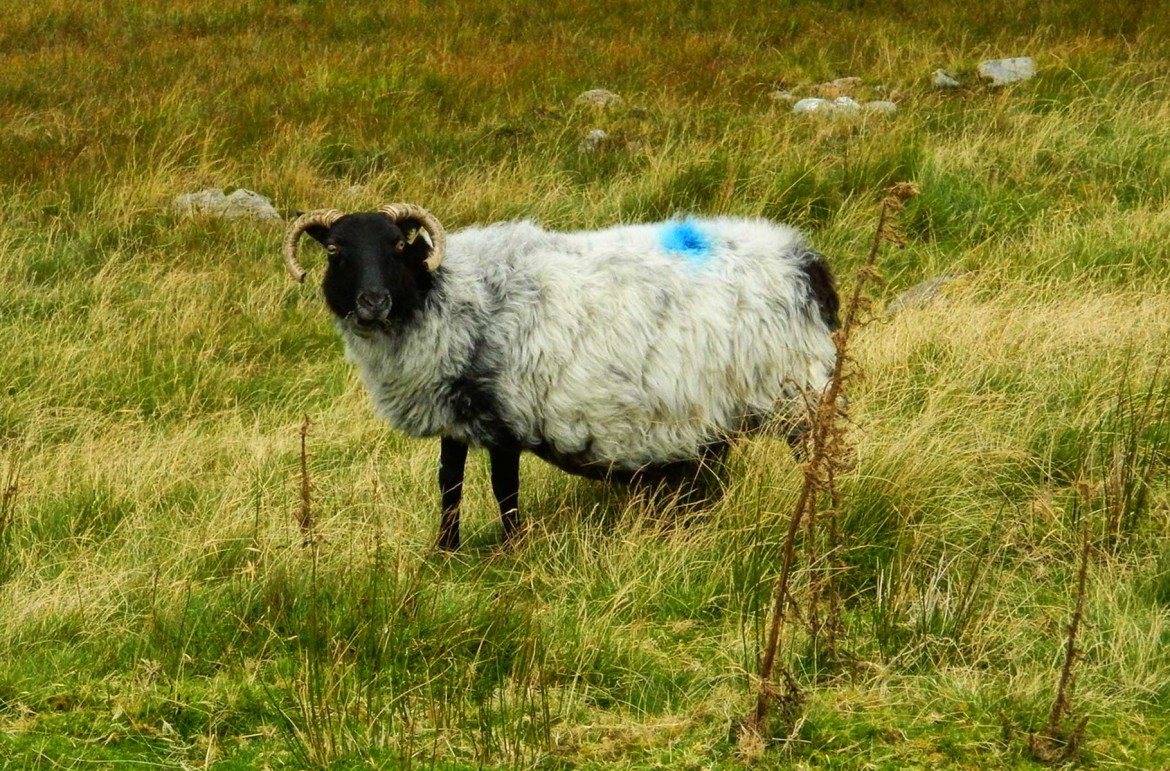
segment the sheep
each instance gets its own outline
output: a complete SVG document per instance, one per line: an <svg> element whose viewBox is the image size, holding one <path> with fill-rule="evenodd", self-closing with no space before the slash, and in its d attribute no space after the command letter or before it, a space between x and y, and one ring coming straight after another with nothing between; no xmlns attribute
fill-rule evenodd
<svg viewBox="0 0 1170 771"><path fill-rule="evenodd" d="M440 550L457 550L464 468L469 446L488 449L491 481L507 543L519 531L519 464L525 450L572 474L629 483L690 478L725 453L732 438L778 422L798 432L808 397L826 388L835 362L838 296L826 262L794 229L762 219L722 217L612 226L598 231L553 232L527 220L472 227L448 235L436 217L417 205L397 204L349 215L333 208L301 214L288 228L284 242L285 266L296 281L305 280L296 253L303 232L323 245L329 257L321 288L349 359L355 365L379 415L410 436L439 438Z"/></svg>

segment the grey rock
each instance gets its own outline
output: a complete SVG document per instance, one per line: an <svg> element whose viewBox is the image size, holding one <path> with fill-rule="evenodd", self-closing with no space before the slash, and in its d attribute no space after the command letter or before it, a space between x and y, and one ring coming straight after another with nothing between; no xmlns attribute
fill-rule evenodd
<svg viewBox="0 0 1170 771"><path fill-rule="evenodd" d="M174 208L181 213L224 218L228 219L249 218L260 220L281 220L282 218L266 197L255 192L241 188L226 196L222 190L213 188L178 196L174 200Z"/></svg>
<svg viewBox="0 0 1170 771"><path fill-rule="evenodd" d="M833 100L832 104L835 109L842 112L854 113L860 110L860 104L852 98L845 96L839 96Z"/></svg>
<svg viewBox="0 0 1170 771"><path fill-rule="evenodd" d="M845 96L839 96L832 100L816 97L812 97L799 100L793 106L793 111L797 113L810 113L841 115L855 115L861 112L862 105L852 98Z"/></svg>
<svg viewBox="0 0 1170 771"><path fill-rule="evenodd" d="M599 88L585 91L578 95L575 101L579 104L602 108L621 105L624 102L621 96L609 90Z"/></svg>
<svg viewBox="0 0 1170 771"><path fill-rule="evenodd" d="M177 196L174 200L174 208L178 211L185 214L213 214L223 209L227 197L221 189L206 189L196 192Z"/></svg>
<svg viewBox="0 0 1170 771"><path fill-rule="evenodd" d="M920 283L900 294L886 306L885 312L886 316L891 317L906 309L924 307L937 297L944 286L964 277L968 274L961 273L948 273Z"/></svg>
<svg viewBox="0 0 1170 771"><path fill-rule="evenodd" d="M1016 57L1004 59L986 60L979 64L977 70L980 77L990 81L992 86L998 86L1029 79L1035 75L1035 61L1029 57Z"/></svg>
<svg viewBox="0 0 1170 771"><path fill-rule="evenodd" d="M222 214L225 218L239 218L246 217L261 220L271 220L276 221L282 219L268 198L256 192L241 188L227 196Z"/></svg>
<svg viewBox="0 0 1170 771"><path fill-rule="evenodd" d="M587 133L578 146L578 150L583 153L592 153L596 152L601 148L608 136L604 130L598 129L593 129Z"/></svg>
<svg viewBox="0 0 1170 771"><path fill-rule="evenodd" d="M811 97L799 100L793 106L793 112L800 113L825 113L832 112L835 108L833 102L821 98Z"/></svg>
<svg viewBox="0 0 1170 771"><path fill-rule="evenodd" d="M770 96L774 101L783 102L789 102L789 103L797 101L797 97L788 91L775 90L771 92Z"/></svg>
<svg viewBox="0 0 1170 771"><path fill-rule="evenodd" d="M933 74L932 79L932 83L936 88L945 89L952 89L961 87L961 83L954 77L942 69L937 69Z"/></svg>

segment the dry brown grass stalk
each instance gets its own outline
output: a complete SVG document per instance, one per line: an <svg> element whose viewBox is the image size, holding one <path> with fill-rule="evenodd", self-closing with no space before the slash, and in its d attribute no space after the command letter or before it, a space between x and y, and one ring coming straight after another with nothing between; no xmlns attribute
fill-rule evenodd
<svg viewBox="0 0 1170 771"><path fill-rule="evenodd" d="M837 473L844 468L849 454L845 434L843 388L848 375L850 337L857 325L864 288L876 274L875 267L881 244L886 241L902 244L892 225L891 216L910 198L917 194L917 187L908 183L900 183L889 190L882 203L873 244L846 306L844 321L834 334L837 356L829 386L810 409L811 428L807 437L807 459L802 466L803 482L784 541L780 571L774 584L771 607L771 619L763 655L760 662L757 701L754 715L743 724L748 733L762 736L770 704L778 699L788 713L798 708L802 700L796 680L782 668L783 689L773 684L776 657L790 599L790 583L796 555L796 541L802 522L808 521L813 527L821 498L828 497L830 508L825 520L832 523L841 502L835 486ZM830 535L831 546L837 536ZM837 532L834 523L829 532Z"/></svg>
<svg viewBox="0 0 1170 771"><path fill-rule="evenodd" d="M1034 757L1042 762L1053 763L1063 762L1073 756L1083 743L1088 716L1069 720L1072 710L1072 696L1075 683L1075 665L1080 653L1077 647L1077 639L1083 615L1090 550L1089 527L1083 526L1082 541L1074 608L1067 632L1065 657L1048 723L1042 731L1029 736L1029 750Z"/></svg>
<svg viewBox="0 0 1170 771"><path fill-rule="evenodd" d="M14 462L6 471L3 478L0 482L0 582L5 581L15 569L16 559L12 551L12 535L15 522L16 501L19 489L19 470Z"/></svg>
<svg viewBox="0 0 1170 771"><path fill-rule="evenodd" d="M296 514L297 522L303 536L303 546L313 545L316 541L316 530L311 507L311 479L308 471L307 456L307 438L311 422L307 414L303 421L300 432L300 499Z"/></svg>

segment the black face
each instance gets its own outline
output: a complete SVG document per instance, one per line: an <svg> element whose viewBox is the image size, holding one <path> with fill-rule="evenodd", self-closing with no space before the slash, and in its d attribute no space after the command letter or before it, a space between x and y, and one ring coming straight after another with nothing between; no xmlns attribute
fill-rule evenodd
<svg viewBox="0 0 1170 771"><path fill-rule="evenodd" d="M418 223L412 220L396 223L380 213L358 213L342 217L330 228L312 226L305 231L322 244L328 253L328 263L322 286L327 305L334 314L361 332L370 333L380 329L389 330L397 322L409 320L421 307L433 281L423 262L431 253L429 246L421 236L407 242L418 230Z"/></svg>

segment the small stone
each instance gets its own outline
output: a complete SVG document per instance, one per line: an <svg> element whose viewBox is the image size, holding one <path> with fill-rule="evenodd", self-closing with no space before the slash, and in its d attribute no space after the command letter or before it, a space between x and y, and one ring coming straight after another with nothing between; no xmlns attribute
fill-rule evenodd
<svg viewBox="0 0 1170 771"><path fill-rule="evenodd" d="M822 98L811 97L799 100L793 106L793 112L800 113L813 113L830 112L834 110L834 106L833 102Z"/></svg>
<svg viewBox="0 0 1170 771"><path fill-rule="evenodd" d="M578 95L575 101L579 104L603 108L622 105L623 101L621 96L609 90L599 88L585 91Z"/></svg>
<svg viewBox="0 0 1170 771"><path fill-rule="evenodd" d="M885 310L886 317L893 316L905 309L912 308L921 308L931 303L941 292L945 286L959 279L963 278L968 274L962 273L949 273L922 282L900 294L888 304Z"/></svg>
<svg viewBox="0 0 1170 771"><path fill-rule="evenodd" d="M1017 57L1004 59L986 60L979 64L977 70L980 77L990 81L992 86L998 86L1029 79L1035 75L1035 61L1029 57Z"/></svg>
<svg viewBox="0 0 1170 771"><path fill-rule="evenodd" d="M831 85L841 89L849 89L862 85L862 79L859 77L849 76L851 77L842 77L831 81Z"/></svg>
<svg viewBox="0 0 1170 771"><path fill-rule="evenodd" d="M893 114L897 112L897 103L886 100L876 100L863 103L861 106L864 111L868 112L884 114Z"/></svg>
<svg viewBox="0 0 1170 771"><path fill-rule="evenodd" d="M774 101L791 103L797 101L797 97L788 91L775 90L771 92L770 96Z"/></svg>
<svg viewBox="0 0 1170 771"><path fill-rule="evenodd" d="M587 133L578 146L578 150L583 153L593 153L599 150L609 135L604 130L598 129L593 129Z"/></svg>
<svg viewBox="0 0 1170 771"><path fill-rule="evenodd" d="M933 74L932 83L936 88L945 89L952 89L961 87L961 83L951 75L942 69L937 69Z"/></svg>

